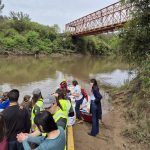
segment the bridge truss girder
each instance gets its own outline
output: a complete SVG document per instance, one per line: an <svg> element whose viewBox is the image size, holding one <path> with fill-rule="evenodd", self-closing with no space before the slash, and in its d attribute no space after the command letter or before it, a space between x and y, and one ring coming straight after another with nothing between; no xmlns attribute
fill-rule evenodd
<svg viewBox="0 0 150 150"><path fill-rule="evenodd" d="M117 2L102 9L88 15L66 24L65 29L66 32L70 32L73 36L79 36L96 34L101 33L112 31L122 27L127 21L131 19L130 15L131 5L132 4L126 3Z"/></svg>

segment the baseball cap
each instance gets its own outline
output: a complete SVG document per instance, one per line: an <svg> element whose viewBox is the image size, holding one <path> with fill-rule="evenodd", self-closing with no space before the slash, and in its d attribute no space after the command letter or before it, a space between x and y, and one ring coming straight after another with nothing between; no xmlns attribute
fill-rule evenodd
<svg viewBox="0 0 150 150"><path fill-rule="evenodd" d="M47 96L45 99L44 97L43 104L44 102L44 107L47 108L51 107L52 104L56 102L56 99L54 95L51 95Z"/></svg>
<svg viewBox="0 0 150 150"><path fill-rule="evenodd" d="M37 95L41 94L41 91L38 87L37 89L34 89L32 93L33 95Z"/></svg>

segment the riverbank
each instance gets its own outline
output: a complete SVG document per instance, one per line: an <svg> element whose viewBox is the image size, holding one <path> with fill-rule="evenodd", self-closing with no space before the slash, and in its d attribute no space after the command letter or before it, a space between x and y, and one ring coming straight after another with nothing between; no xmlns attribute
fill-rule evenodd
<svg viewBox="0 0 150 150"><path fill-rule="evenodd" d="M8 50L0 50L0 55L3 56L36 56L40 57L47 56L54 56L58 57L68 55L82 55L81 53L71 50L59 50L55 52L49 53L50 52L40 51L33 51L25 50L27 51L23 50L25 51L19 50L10 50L12 51Z"/></svg>
<svg viewBox="0 0 150 150"><path fill-rule="evenodd" d="M148 150L148 147L145 147L145 145L140 144L133 142L133 140L124 137L123 134L125 130L130 124L130 123L126 121L125 117L125 113L127 112L128 107L126 107L126 100L130 93L130 91L122 91L118 93L110 92L112 97L112 103L113 109L109 112L103 116L103 124L100 125L100 132L98 136L96 137L91 137L87 134L90 130L91 129L91 125L88 123L79 124L74 126L74 134L75 146L76 150L123 150Z"/></svg>

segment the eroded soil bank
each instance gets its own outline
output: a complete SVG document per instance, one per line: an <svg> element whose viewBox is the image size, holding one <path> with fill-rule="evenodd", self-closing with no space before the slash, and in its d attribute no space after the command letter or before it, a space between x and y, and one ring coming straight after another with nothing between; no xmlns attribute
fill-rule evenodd
<svg viewBox="0 0 150 150"><path fill-rule="evenodd" d="M98 136L96 137L92 137L87 134L90 130L91 128L91 124L88 123L78 124L74 126L74 136L75 146L75 150L149 150L146 148L143 147L145 146L135 143L130 143L132 142L128 139L122 136L122 132L125 128L127 124L124 117L124 112L125 112L127 108L125 106L125 100L126 96L123 93L116 96L112 103L113 107L113 109L109 112L103 116L103 120L104 124L101 124L100 127L100 132Z"/></svg>

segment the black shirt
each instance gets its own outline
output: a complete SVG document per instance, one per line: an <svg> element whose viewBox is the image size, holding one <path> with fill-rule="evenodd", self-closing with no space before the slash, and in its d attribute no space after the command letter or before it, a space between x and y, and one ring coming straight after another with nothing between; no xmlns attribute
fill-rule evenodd
<svg viewBox="0 0 150 150"><path fill-rule="evenodd" d="M29 133L30 129L31 123L28 113L26 109L22 109L17 105L13 106L10 106L7 108L2 112L5 119L7 131L7 136L9 141L15 141L16 139L17 134L21 133L19 132Z"/></svg>

